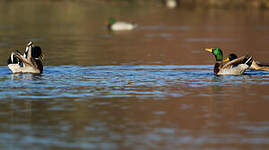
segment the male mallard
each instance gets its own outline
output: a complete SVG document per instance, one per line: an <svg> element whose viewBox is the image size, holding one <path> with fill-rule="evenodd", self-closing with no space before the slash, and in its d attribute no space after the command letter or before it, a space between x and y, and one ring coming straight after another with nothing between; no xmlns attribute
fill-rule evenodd
<svg viewBox="0 0 269 150"><path fill-rule="evenodd" d="M42 73L43 69L42 61L43 57L42 51L40 47L38 46L33 46L33 42L29 42L26 48L24 55L22 55L19 51L13 52L12 53L8 60L8 66L10 70L14 73L38 73L36 74Z"/></svg>
<svg viewBox="0 0 269 150"><path fill-rule="evenodd" d="M227 63L225 64L224 65L223 58L223 54L220 48L207 48L206 51L208 51L212 53L215 57L216 58L216 62L214 68L214 74L217 75L240 75L244 73L246 69L248 69L250 65L252 62L252 57L249 57L243 56Z"/></svg>
<svg viewBox="0 0 269 150"><path fill-rule="evenodd" d="M109 30L113 31L117 31L132 30L134 29L138 26L135 24L126 22L118 21L117 22L114 18L110 18L109 17L107 26Z"/></svg>
<svg viewBox="0 0 269 150"><path fill-rule="evenodd" d="M266 63L258 61L253 60L250 67L249 68L249 69L254 70L260 70L269 71L269 63ZM224 62L231 61L235 59L237 59L237 55L232 53L233 54L228 55L230 56L224 60Z"/></svg>

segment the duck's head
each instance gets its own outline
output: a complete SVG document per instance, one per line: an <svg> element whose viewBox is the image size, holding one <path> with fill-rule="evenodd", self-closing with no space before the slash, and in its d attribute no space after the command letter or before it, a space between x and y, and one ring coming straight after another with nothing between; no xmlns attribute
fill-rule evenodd
<svg viewBox="0 0 269 150"><path fill-rule="evenodd" d="M217 62L218 61L222 61L223 59L223 54L221 49L219 48L207 48L204 50L211 52L215 57Z"/></svg>
<svg viewBox="0 0 269 150"><path fill-rule="evenodd" d="M116 21L116 19L111 17L108 19L107 25L113 25Z"/></svg>
<svg viewBox="0 0 269 150"><path fill-rule="evenodd" d="M233 60L238 58L236 54L232 53L228 56L229 57L225 59L224 62L232 61Z"/></svg>
<svg viewBox="0 0 269 150"><path fill-rule="evenodd" d="M33 58L36 60L43 60L44 54L42 52L41 48L38 46L33 46L32 49L32 53L31 53Z"/></svg>

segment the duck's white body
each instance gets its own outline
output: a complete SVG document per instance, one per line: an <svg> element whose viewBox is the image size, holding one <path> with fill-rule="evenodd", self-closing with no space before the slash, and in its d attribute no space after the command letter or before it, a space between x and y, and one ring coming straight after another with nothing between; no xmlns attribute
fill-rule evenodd
<svg viewBox="0 0 269 150"><path fill-rule="evenodd" d="M248 63L252 63L252 57L249 57L247 61L243 63L243 61L246 57L247 56L243 56L241 57L236 59L229 62L225 64L220 68L218 73L216 74L219 75L242 75L248 68L249 70L249 68L251 64Z"/></svg>
<svg viewBox="0 0 269 150"><path fill-rule="evenodd" d="M250 67L246 64L239 64L239 65L235 67L227 68L220 69L220 70L217 75L241 75Z"/></svg>
<svg viewBox="0 0 269 150"><path fill-rule="evenodd" d="M18 64L10 64L8 65L9 69L13 72L11 73L34 73L38 74L41 73L40 70L38 70L35 68L31 66L27 65L22 67Z"/></svg>
<svg viewBox="0 0 269 150"><path fill-rule="evenodd" d="M131 23L125 22L117 22L113 24L112 24L110 28L112 29L110 30L117 31L132 30L136 28L137 25Z"/></svg>

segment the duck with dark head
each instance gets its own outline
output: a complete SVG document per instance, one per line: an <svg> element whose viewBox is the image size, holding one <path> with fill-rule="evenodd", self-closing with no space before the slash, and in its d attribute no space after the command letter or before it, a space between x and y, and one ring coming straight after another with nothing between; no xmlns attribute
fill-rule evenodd
<svg viewBox="0 0 269 150"><path fill-rule="evenodd" d="M243 56L227 63L226 64L223 60L223 53L221 49L219 48L206 48L206 51L210 52L215 56L216 62L214 68L214 74L217 75L242 75L245 71L245 70L249 68L252 62L252 57Z"/></svg>
<svg viewBox="0 0 269 150"><path fill-rule="evenodd" d="M269 71L269 63L262 62L254 60L253 60L250 67L249 68L249 69L254 70L258 70ZM228 56L229 57L224 60L225 62L232 61L236 59L237 59L237 55L233 53L232 53Z"/></svg>
<svg viewBox="0 0 269 150"><path fill-rule="evenodd" d="M33 45L33 42L29 42L26 48L26 50L24 54L23 55L17 50L16 52L12 52L8 60L8 66L12 73L30 73L39 74L43 72L43 66L42 62L43 58L43 54L41 48L38 46Z"/></svg>

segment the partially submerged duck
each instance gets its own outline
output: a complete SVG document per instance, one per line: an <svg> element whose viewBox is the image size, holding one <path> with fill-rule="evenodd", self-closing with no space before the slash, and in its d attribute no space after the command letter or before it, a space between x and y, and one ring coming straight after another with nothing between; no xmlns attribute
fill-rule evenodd
<svg viewBox="0 0 269 150"><path fill-rule="evenodd" d="M254 70L260 70L269 71L269 63L265 63L263 62L253 60L250 67L249 68L249 69ZM226 62L231 61L237 59L237 55L233 53L231 53L224 61Z"/></svg>
<svg viewBox="0 0 269 150"><path fill-rule="evenodd" d="M113 18L109 18L108 20L107 27L109 30L114 31L118 31L131 30L135 29L137 26L137 25L133 23L123 22L121 21L117 21Z"/></svg>
<svg viewBox="0 0 269 150"><path fill-rule="evenodd" d="M224 63L223 58L223 54L221 49L219 48L207 48L206 51L208 51L212 53L215 57L216 61L214 68L214 74L217 75L242 75L250 66L252 62L252 57L243 56L239 58L233 60L225 64Z"/></svg>
<svg viewBox="0 0 269 150"><path fill-rule="evenodd" d="M41 48L38 46L34 46L32 42L29 42L26 48L26 50L24 54L22 54L17 50L16 52L12 52L8 60L8 66L12 73L33 73L38 74L42 73L43 69L42 61L43 59L43 54Z"/></svg>

